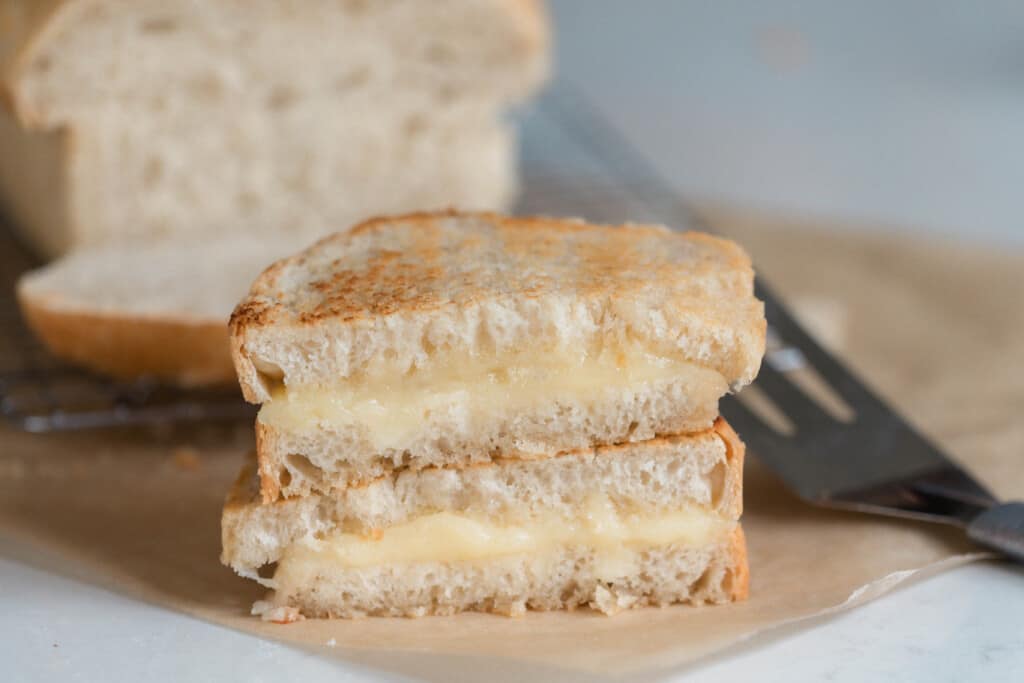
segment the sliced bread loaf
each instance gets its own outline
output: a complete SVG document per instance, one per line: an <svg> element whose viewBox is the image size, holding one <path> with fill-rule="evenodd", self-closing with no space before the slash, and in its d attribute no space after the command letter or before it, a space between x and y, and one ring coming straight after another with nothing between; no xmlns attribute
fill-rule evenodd
<svg viewBox="0 0 1024 683"><path fill-rule="evenodd" d="M349 1L225 0L198 3L98 0L12 0L0 6L0 84L15 118L0 124L0 148L19 152L0 155L0 196L29 240L48 255L131 236L201 236L232 231L254 234L296 230L333 231L376 213L439 207L498 208L506 205L515 189L512 133L499 121L503 108L529 94L546 74L546 21L539 4L530 0Z"/></svg>

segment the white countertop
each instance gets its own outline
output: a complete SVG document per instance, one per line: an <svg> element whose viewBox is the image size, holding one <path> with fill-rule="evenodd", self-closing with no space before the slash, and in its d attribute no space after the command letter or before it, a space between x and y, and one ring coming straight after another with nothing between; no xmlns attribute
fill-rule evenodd
<svg viewBox="0 0 1024 683"><path fill-rule="evenodd" d="M992 1L982 13L960 3L900 2L861 2L797 13L788 2L767 10L765 3L562 1L555 8L563 32L559 54L563 72L588 91L676 185L692 195L793 211L909 226L918 231L1023 245L1024 115L1024 5ZM703 681L899 680L904 681L1024 681L1024 568L988 563L959 568L911 585L857 610L761 637L678 677L697 676ZM0 541L0 679L15 681L96 681L266 680L347 681L382 680L371 673L218 627L39 570L20 561Z"/></svg>
<svg viewBox="0 0 1024 683"><path fill-rule="evenodd" d="M966 566L920 581L856 610L762 636L696 668L689 669L667 680L794 682L824 680L855 683L876 680L924 681L935 683L983 680L994 683L1024 680L1024 567L987 563ZM403 679L364 670L204 622L41 571L21 563L0 559L0 591L5 609L0 610L0 656L7 681L249 681L366 681Z"/></svg>

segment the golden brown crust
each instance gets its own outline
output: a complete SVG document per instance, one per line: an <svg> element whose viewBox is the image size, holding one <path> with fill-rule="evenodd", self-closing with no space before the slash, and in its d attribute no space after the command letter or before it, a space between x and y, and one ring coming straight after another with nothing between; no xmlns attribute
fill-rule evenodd
<svg viewBox="0 0 1024 683"><path fill-rule="evenodd" d="M464 305L494 292L535 299L569 281L579 296L602 293L621 295L628 290L648 286L651 280L665 275L665 285L683 277L690 280L710 270L750 271L748 256L734 243L700 233L671 233L659 225L602 225L543 217L511 217L490 213L461 213L452 210L372 218L345 232L326 237L296 256L275 263L256 280L249 295L234 311L230 324L233 335L247 328L279 324L314 325L328 319L349 323L381 316ZM403 240L402 249L370 247L359 253L359 263L337 260L328 274L304 284L302 292L285 291L280 281L285 273L308 266L314 254L330 249L342 255L362 237L386 241ZM486 244L480 232L446 230L438 220L459 218L495 228ZM672 255L659 250L688 242L694 251L683 275ZM470 253L502 253L507 269L499 272L486 262L470 268ZM587 232L587 238L573 243L565 238ZM643 250L638 244L644 237L650 239ZM535 271L522 268L526 263L536 266Z"/></svg>
<svg viewBox="0 0 1024 683"><path fill-rule="evenodd" d="M733 601L743 601L749 597L750 574L747 547L743 530L741 525L737 524L730 540L730 554L732 558L732 568L730 574L730 596Z"/></svg>
<svg viewBox="0 0 1024 683"><path fill-rule="evenodd" d="M727 494L732 500L734 507L732 513L737 520L742 515L743 499L742 490L743 468L745 457L745 445L725 419L719 416L713 428L727 448L727 460L730 465L731 476L727 478L731 490ZM747 547L742 527L738 523L730 540L730 554L732 558L732 568L728 575L730 583L730 593L732 601L740 601L748 599L750 577Z"/></svg>
<svg viewBox="0 0 1024 683"><path fill-rule="evenodd" d="M559 451L550 453L523 453L502 455L487 461L470 461L422 467L419 471L444 470L457 471L495 467L517 462L547 460L556 458L611 457L629 457L629 452L641 445L648 448L668 447L683 440L696 439L714 434L720 436L716 428L656 437L642 442L597 445L586 448ZM283 450L277 445L278 431L256 419L255 431L260 496L264 504L285 499L282 493L282 477L290 476L274 456ZM737 439L732 443L722 437L726 452L721 512L732 518L738 518L742 513L742 483L744 444ZM395 476L397 471L389 468L388 473L374 477L348 479L342 487L348 489L366 487L384 479Z"/></svg>
<svg viewBox="0 0 1024 683"><path fill-rule="evenodd" d="M726 448L726 461L728 465L728 472L726 478L727 491L724 495L731 504L730 515L736 519L742 517L743 507L742 487L743 483L743 470L745 458L745 445L733 429L724 418L720 417L716 419L712 429L721 439Z"/></svg>
<svg viewBox="0 0 1024 683"><path fill-rule="evenodd" d="M289 323L312 326L330 319L348 323L377 316L463 305L494 292L535 299L564 285L567 279L578 294L617 292L647 286L654 278L668 282L711 269L751 270L750 260L735 244L697 232L675 233L655 225L595 225L578 221L538 217L517 218L488 213L446 211L374 218L320 241L296 256L274 263L258 277L248 297L231 313L231 333L240 333L247 328ZM370 247L358 262L335 260L336 267L295 292L281 287L282 276L291 269L306 266L314 253L332 249L341 255L361 237L404 240L401 250ZM452 255L461 253L463 262L471 261L465 254L488 248L479 232L445 230L437 220L460 217L496 227L488 246L507 255L511 266L534 262L537 272L512 267L500 272L487 263L455 270ZM701 251L682 275L669 258L662 257L655 249L688 242ZM568 244L564 237L588 232L588 240ZM654 242L643 254L636 245L645 238Z"/></svg>
<svg viewBox="0 0 1024 683"><path fill-rule="evenodd" d="M149 376L185 387L208 386L230 386L237 381L227 348L227 329L221 324L81 313L49 309L27 297L20 296L20 305L29 327L51 352L57 357L114 377L126 379Z"/></svg>
<svg viewBox="0 0 1024 683"><path fill-rule="evenodd" d="M258 467L257 471L260 483L259 489L262 502L266 504L282 499L280 489L280 481L281 473L274 465L273 461L264 454L277 451L273 443L275 432L257 419L255 425L256 450Z"/></svg>

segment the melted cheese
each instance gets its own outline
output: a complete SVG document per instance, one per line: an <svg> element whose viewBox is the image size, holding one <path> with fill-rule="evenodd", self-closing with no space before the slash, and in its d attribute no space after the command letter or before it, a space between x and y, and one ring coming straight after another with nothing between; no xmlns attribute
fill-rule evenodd
<svg viewBox="0 0 1024 683"><path fill-rule="evenodd" d="M302 584L317 572L385 565L432 562L479 561L503 556L524 554L539 557L568 546L582 546L595 551L597 572L603 579L632 574L637 549L674 543L704 545L720 538L734 527L734 522L703 511L681 510L656 514L632 514L619 512L605 499L596 496L575 519L552 515L521 524L504 526L462 514L443 512L426 515L386 529L373 537L341 532L322 540L308 538L290 546L279 561L274 582Z"/></svg>
<svg viewBox="0 0 1024 683"><path fill-rule="evenodd" d="M290 431L306 431L327 426L363 425L378 449L402 448L424 423L440 416L443 421L467 432L497 416L546 404L559 397L585 402L599 400L603 392L627 389L635 390L651 383L670 379L683 381L695 407L716 401L728 388L721 374L688 362L651 355L636 347L593 354L516 354L503 357L464 359L399 376L378 372L331 388L279 386L261 409L259 420L265 424Z"/></svg>

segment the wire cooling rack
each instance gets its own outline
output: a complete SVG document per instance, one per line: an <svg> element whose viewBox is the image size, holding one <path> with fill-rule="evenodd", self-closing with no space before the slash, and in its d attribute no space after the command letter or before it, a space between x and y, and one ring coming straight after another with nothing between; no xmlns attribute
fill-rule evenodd
<svg viewBox="0 0 1024 683"><path fill-rule="evenodd" d="M69 366L51 357L23 324L13 292L19 274L39 264L18 241L10 227L0 219L0 415L15 426L31 432L40 432L178 422L252 419L254 412L235 391L210 392L181 390L151 381L117 382ZM569 84L560 83L550 89L524 116L522 160L523 192L516 213L576 216L599 222L657 222L678 228L695 227L697 220L666 183L613 126L607 123L598 109Z"/></svg>

